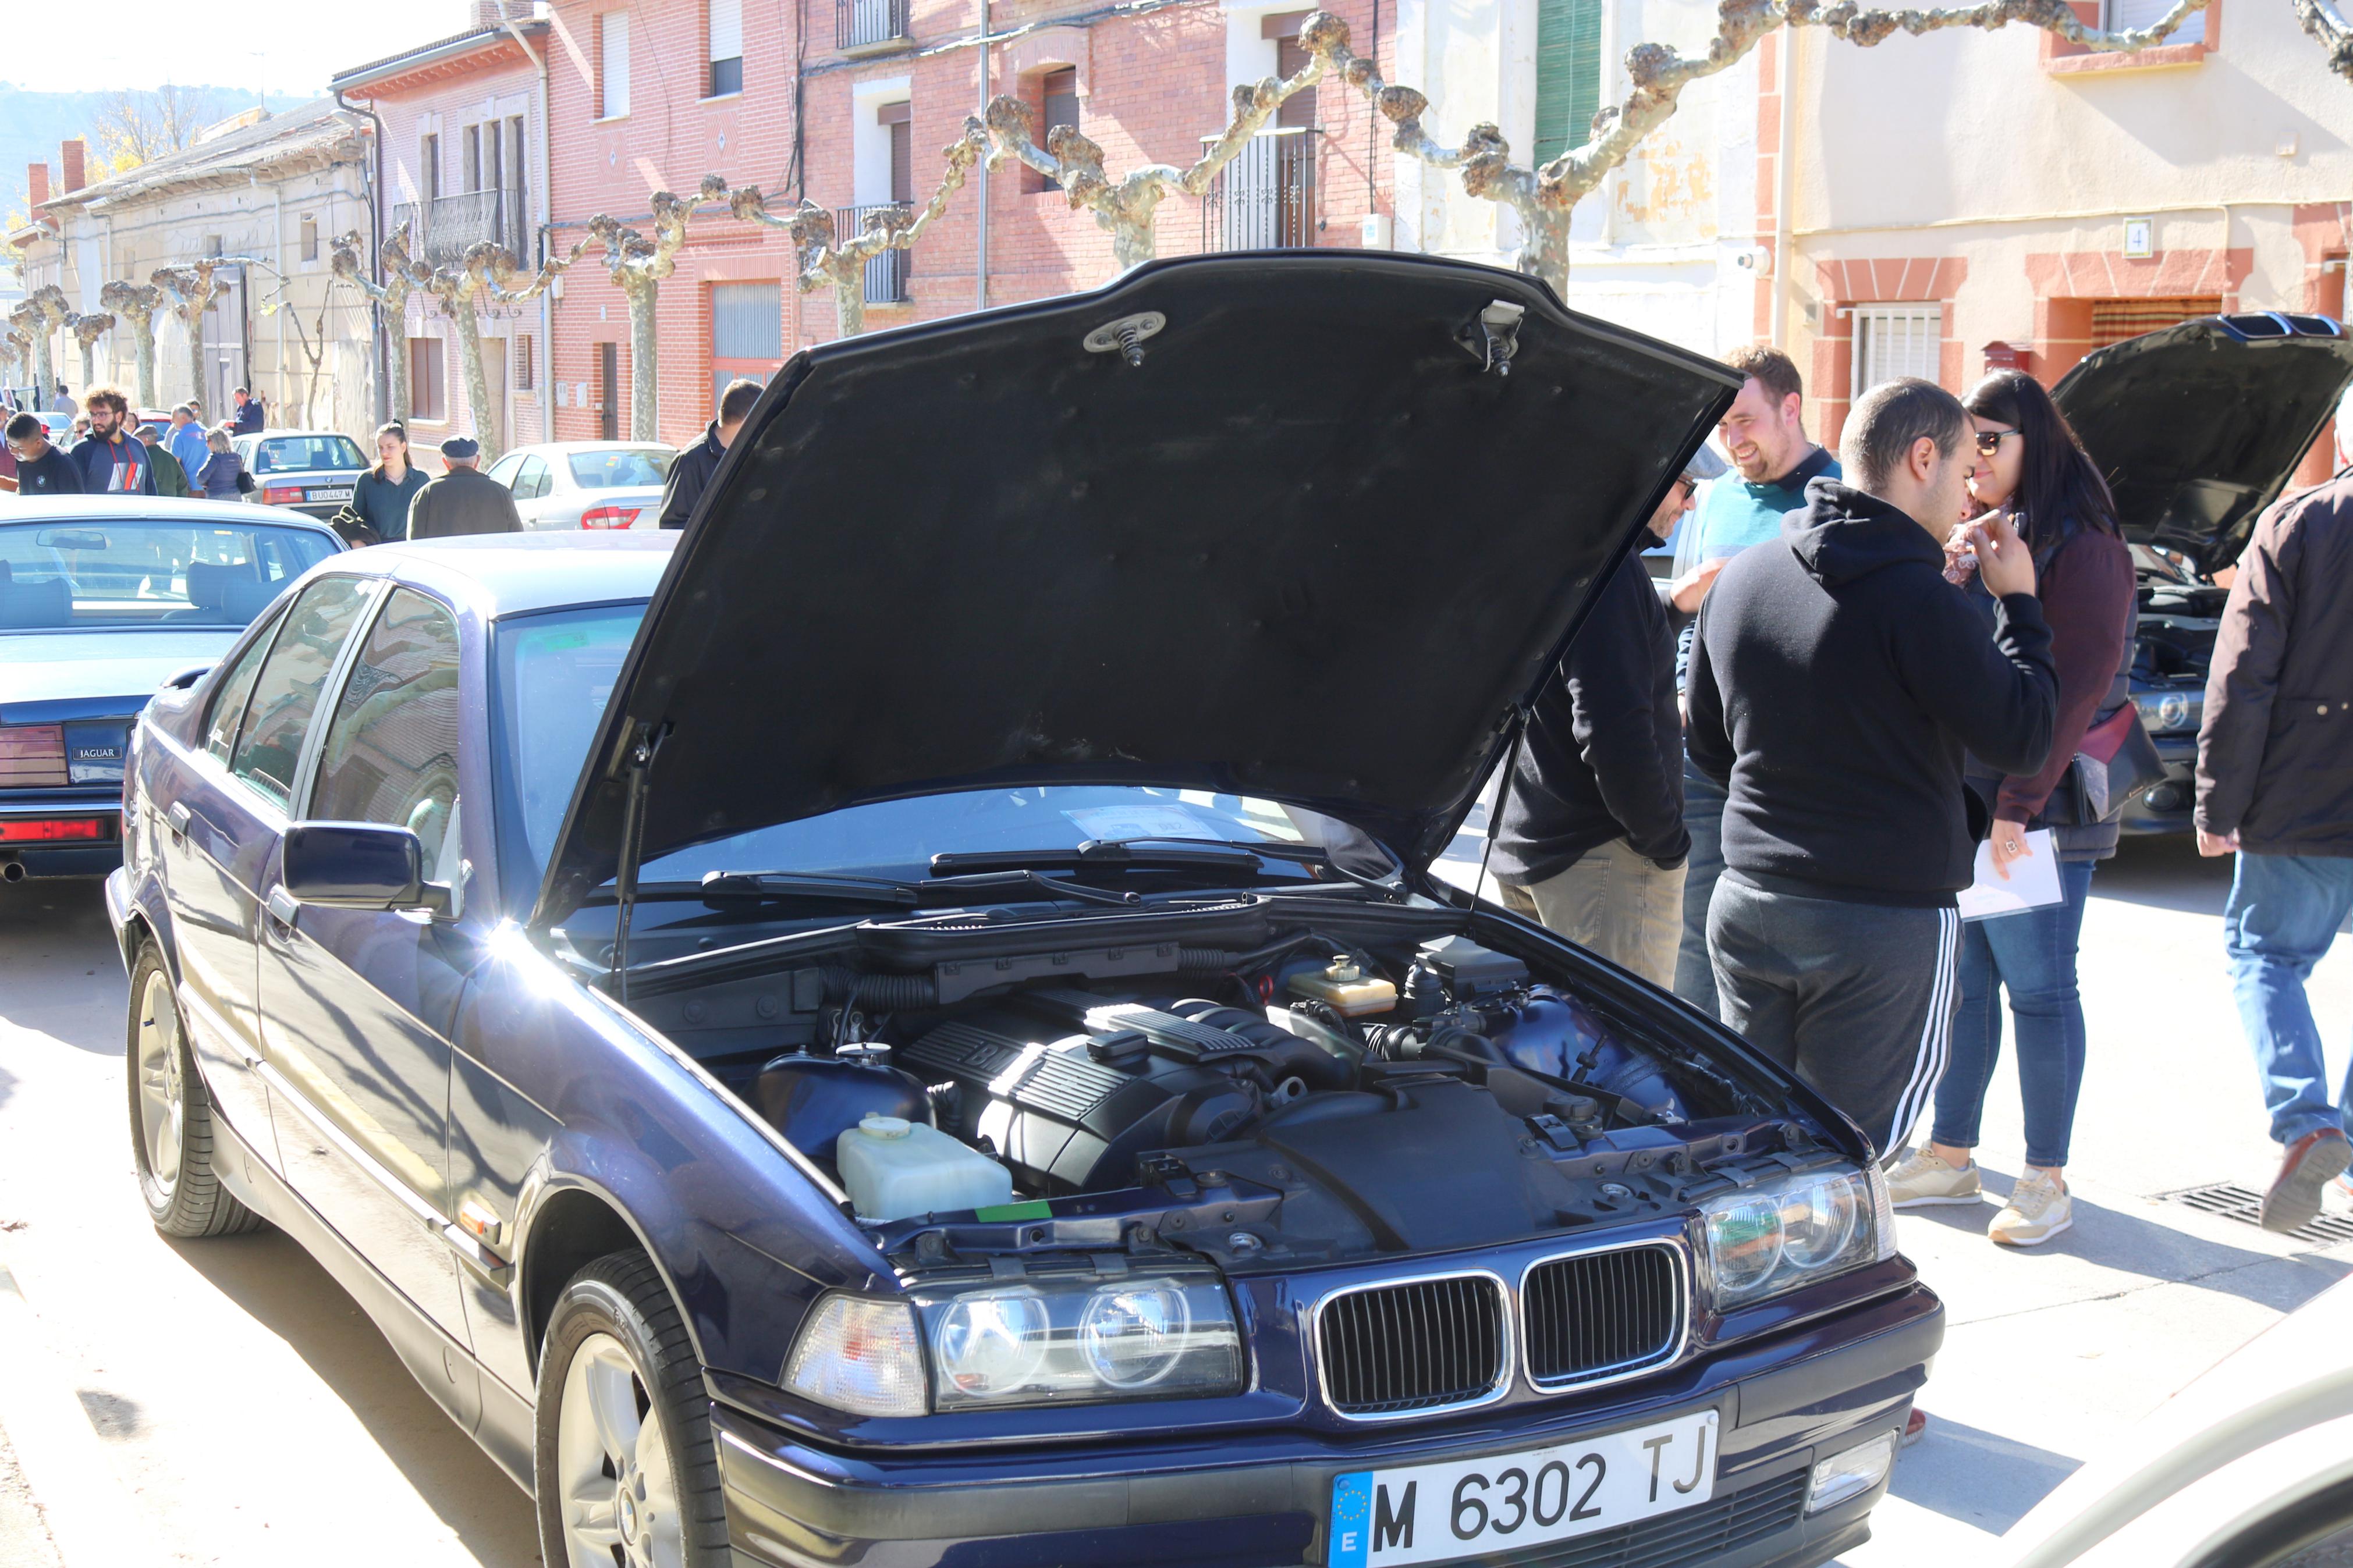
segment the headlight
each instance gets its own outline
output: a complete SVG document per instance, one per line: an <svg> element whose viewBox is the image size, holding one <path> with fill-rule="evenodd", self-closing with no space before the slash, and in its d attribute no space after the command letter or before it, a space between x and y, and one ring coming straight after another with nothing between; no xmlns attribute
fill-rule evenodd
<svg viewBox="0 0 2353 1568"><path fill-rule="evenodd" d="M933 1363L932 1391L936 1410L1208 1395L1240 1392L1243 1381L1240 1340L1225 1288L1211 1273L1186 1273L1108 1279L1093 1275L976 1283L969 1289L920 1288L915 1295Z"/></svg>
<svg viewBox="0 0 2353 1568"><path fill-rule="evenodd" d="M2136 692L2134 700L2147 729L2156 734L2198 728L2202 717L2202 693L2184 690Z"/></svg>
<svg viewBox="0 0 2353 1568"><path fill-rule="evenodd" d="M1806 1173L1763 1186L1722 1194L1702 1205L1712 1294L1719 1309L1747 1303L1844 1269L1882 1259L1894 1253L1893 1214L1881 1172L1835 1169Z"/></svg>
<svg viewBox="0 0 2353 1568"><path fill-rule="evenodd" d="M824 1298L805 1322L784 1371L783 1385L817 1403L863 1416L908 1416L926 1414L923 1361L914 1315L907 1302L835 1294Z"/></svg>

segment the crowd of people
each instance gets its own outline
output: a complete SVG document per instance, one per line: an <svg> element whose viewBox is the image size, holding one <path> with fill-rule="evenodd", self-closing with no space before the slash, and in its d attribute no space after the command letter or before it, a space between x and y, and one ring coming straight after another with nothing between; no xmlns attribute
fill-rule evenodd
<svg viewBox="0 0 2353 1568"><path fill-rule="evenodd" d="M27 495L121 494L237 500L256 488L231 444L234 437L259 433L265 426L266 406L244 386L234 389L232 414L216 425L206 427L194 401L178 404L162 422L140 417L121 388L88 387L79 400L58 381L43 410L24 408L22 396L7 399L4 447L0 447L0 492ZM52 441L44 413L70 422L64 442Z"/></svg>
<svg viewBox="0 0 2353 1568"><path fill-rule="evenodd" d="M1996 1244L2040 1246L2074 1223L2065 1171L2087 1048L2076 953L2094 869L2119 844L2115 738L2139 721L2128 690L2138 616L2136 566L2107 484L2041 384L2015 371L1991 374L1960 398L1915 378L1873 385L1852 409L1836 458L1807 437L1799 373L1783 353L1758 345L1726 357L1744 381L1717 433L1730 465L1704 447L1650 519L1653 534L1677 542L1672 574L1655 590L1637 556L1603 585L1583 630L1533 710L1494 821L1489 859L1507 904L1709 1012L1841 1109L1874 1142L1897 1209L1985 1201L1974 1153L2008 1008L2022 1100L2026 1167L1987 1226ZM2199 848L2238 857L2224 922L2229 967L2283 1160L2262 1205L2263 1224L2283 1232L2308 1224L2353 1157L2353 1080L2331 1095L2304 982L2353 909L2353 467L2265 513L2232 581L2208 688L2197 777ZM2037 853L2054 858L2058 897L2019 912L1963 921L1957 898L1979 876L1980 845L1991 877L2005 879Z"/></svg>

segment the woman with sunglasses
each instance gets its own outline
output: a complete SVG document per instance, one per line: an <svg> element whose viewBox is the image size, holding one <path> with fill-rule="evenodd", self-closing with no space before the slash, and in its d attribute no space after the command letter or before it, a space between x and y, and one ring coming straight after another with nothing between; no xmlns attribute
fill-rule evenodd
<svg viewBox="0 0 2353 1568"><path fill-rule="evenodd" d="M2026 1170L1988 1229L1990 1240L2010 1246L2037 1246L2072 1226L2072 1202L2063 1175L2085 1058L2085 1027L2077 984L2077 942L2095 863L2115 854L2119 830L2080 801L2072 769L2087 728L2128 700L2136 578L2107 486L2043 387L2023 373L1990 374L1966 396L1978 453L1968 484L1981 509L2006 511L2034 556L2043 614L2052 631L2060 709L2049 762L2033 777L1998 776L1970 759L1970 785L1992 806L1991 858L2002 870L2029 856L2026 832L2049 826L2064 899L2058 904L1965 924L1949 1063L1936 1091L1932 1139L1889 1178L1896 1208L1982 1202L1979 1173L1972 1158L1987 1086L1998 1059L2002 1028L1998 992L2009 991L2026 1134ZM1991 613L1956 536L1953 574Z"/></svg>

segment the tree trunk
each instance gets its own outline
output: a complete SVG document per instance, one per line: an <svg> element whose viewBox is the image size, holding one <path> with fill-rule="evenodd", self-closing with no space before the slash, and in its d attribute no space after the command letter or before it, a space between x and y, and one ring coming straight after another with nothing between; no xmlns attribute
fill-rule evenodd
<svg viewBox="0 0 2353 1568"><path fill-rule="evenodd" d="M480 465L486 469L502 455L497 433L487 415L491 402L483 359L478 313L470 300L464 308L453 310L460 342L461 356L475 437L480 447Z"/></svg>
<svg viewBox="0 0 2353 1568"><path fill-rule="evenodd" d="M865 331L865 269L863 264L858 264L846 278L836 273L832 280L837 311L837 333L839 338L848 338L861 335Z"/></svg>
<svg viewBox="0 0 2353 1568"><path fill-rule="evenodd" d="M631 389L630 439L643 442L659 442L659 351L657 339L659 280L638 268L630 268L621 278L630 321Z"/></svg>
<svg viewBox="0 0 2353 1568"><path fill-rule="evenodd" d="M38 330L36 322L36 331L31 334L34 353L34 380L38 394L37 405L46 409L53 397L57 380L48 331Z"/></svg>
<svg viewBox="0 0 2353 1568"><path fill-rule="evenodd" d="M95 363L95 342L86 342L79 345L81 367L82 385L85 392L98 382Z"/></svg>
<svg viewBox="0 0 2353 1568"><path fill-rule="evenodd" d="M411 414L411 391L406 331L406 303L404 300L397 319L386 332L387 417L406 428Z"/></svg>
<svg viewBox="0 0 2353 1568"><path fill-rule="evenodd" d="M152 319L132 318L135 350L137 395L142 406L153 408L158 401L155 387L154 342Z"/></svg>

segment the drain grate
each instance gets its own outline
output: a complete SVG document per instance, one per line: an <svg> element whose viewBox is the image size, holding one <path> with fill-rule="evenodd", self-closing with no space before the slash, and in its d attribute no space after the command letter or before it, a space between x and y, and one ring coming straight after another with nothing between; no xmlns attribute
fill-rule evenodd
<svg viewBox="0 0 2353 1568"><path fill-rule="evenodd" d="M2219 1184L2161 1194L2162 1199L2252 1225L2260 1226L2262 1194L2254 1190L2230 1184ZM2353 1241L2353 1215L2325 1212L2309 1223L2287 1234L2296 1238L2321 1244L2331 1244Z"/></svg>

